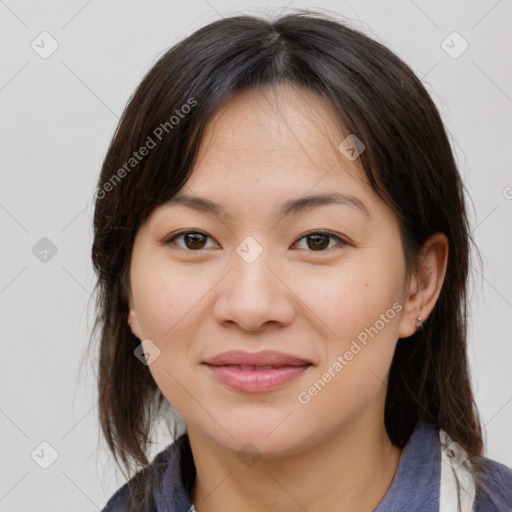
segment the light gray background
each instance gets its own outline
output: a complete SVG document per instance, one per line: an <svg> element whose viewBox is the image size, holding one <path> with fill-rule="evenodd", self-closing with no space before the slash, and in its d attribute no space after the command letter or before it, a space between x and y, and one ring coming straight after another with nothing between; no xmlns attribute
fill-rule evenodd
<svg viewBox="0 0 512 512"><path fill-rule="evenodd" d="M2 354L0 361L0 511L98 511L122 482L98 436L95 379L90 365L78 374L92 324L92 291L94 278L90 261L92 197L99 169L122 110L137 84L164 50L199 27L220 17L239 12L279 12L287 3L214 0L166 1L79 0L38 2L11 0L0 2L0 37L2 50L0 70L1 156L0 220L1 224L0 293ZM512 467L512 379L510 369L512 358L512 273L510 269L512 250L512 192L511 153L512 95L511 46L512 6L510 0L447 1L403 0L384 1L356 0L349 2L320 1L290 2L288 8L326 8L353 20L353 24L384 43L405 60L422 79L440 109L448 130L475 209L471 211L473 231L483 257L483 271L475 270L469 351L477 399L488 439L487 455ZM30 47L42 31L48 31L60 47L46 60ZM467 50L454 60L440 44L455 30L470 44ZM50 238L58 252L43 263L31 250L42 237ZM59 454L49 469L43 469L30 457L35 448L41 462L51 452L39 443L49 442ZM163 435L153 454L171 442ZM456 52L461 41L447 39Z"/></svg>

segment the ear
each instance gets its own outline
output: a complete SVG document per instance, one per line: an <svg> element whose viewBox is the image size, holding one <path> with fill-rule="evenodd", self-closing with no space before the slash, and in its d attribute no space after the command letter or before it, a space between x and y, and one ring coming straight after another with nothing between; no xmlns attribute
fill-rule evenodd
<svg viewBox="0 0 512 512"><path fill-rule="evenodd" d="M436 233L427 240L421 249L415 274L411 277L404 306L404 312L401 318L399 328L399 338L406 338L412 335L417 329L419 316L424 323L433 309L441 291L445 276L448 261L449 241L444 233Z"/></svg>
<svg viewBox="0 0 512 512"><path fill-rule="evenodd" d="M130 293L129 302L129 312L128 316L127 321L133 333L137 338L142 339L140 325L138 319L137 314L133 306L133 301Z"/></svg>

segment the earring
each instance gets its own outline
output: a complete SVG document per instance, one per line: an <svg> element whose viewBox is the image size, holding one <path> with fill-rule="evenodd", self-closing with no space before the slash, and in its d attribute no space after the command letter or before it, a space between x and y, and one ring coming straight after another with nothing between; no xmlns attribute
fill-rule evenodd
<svg viewBox="0 0 512 512"><path fill-rule="evenodd" d="M418 322L417 326L417 330L422 329L423 331L423 325L421 316L419 316L417 320Z"/></svg>

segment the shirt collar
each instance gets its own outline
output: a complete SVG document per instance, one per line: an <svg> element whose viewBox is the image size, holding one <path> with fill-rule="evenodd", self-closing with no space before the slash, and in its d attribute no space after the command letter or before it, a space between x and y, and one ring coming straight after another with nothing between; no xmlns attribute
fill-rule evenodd
<svg viewBox="0 0 512 512"><path fill-rule="evenodd" d="M388 491L374 512L394 512L416 510L421 510L425 512L438 512L439 506L440 457L439 438L436 429L425 423L421 423L417 427L410 438L402 453L397 471L393 481Z"/></svg>
<svg viewBox="0 0 512 512"><path fill-rule="evenodd" d="M437 512L439 507L440 452L438 435L436 430L425 423L420 423L411 436L402 453L397 471L393 481L388 491L374 512L396 512L412 510L421 510L425 512ZM183 434L175 442L157 456L155 463L163 473L162 483L153 490L157 512L188 512L191 505L182 477L180 461L182 457L189 456L187 448L188 439L187 434Z"/></svg>

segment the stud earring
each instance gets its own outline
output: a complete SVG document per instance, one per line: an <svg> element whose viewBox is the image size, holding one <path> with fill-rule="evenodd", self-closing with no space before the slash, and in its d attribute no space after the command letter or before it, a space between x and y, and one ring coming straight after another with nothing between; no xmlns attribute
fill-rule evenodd
<svg viewBox="0 0 512 512"><path fill-rule="evenodd" d="M423 331L423 325L421 316L419 316L417 320L418 322L417 326L417 330L422 329Z"/></svg>

